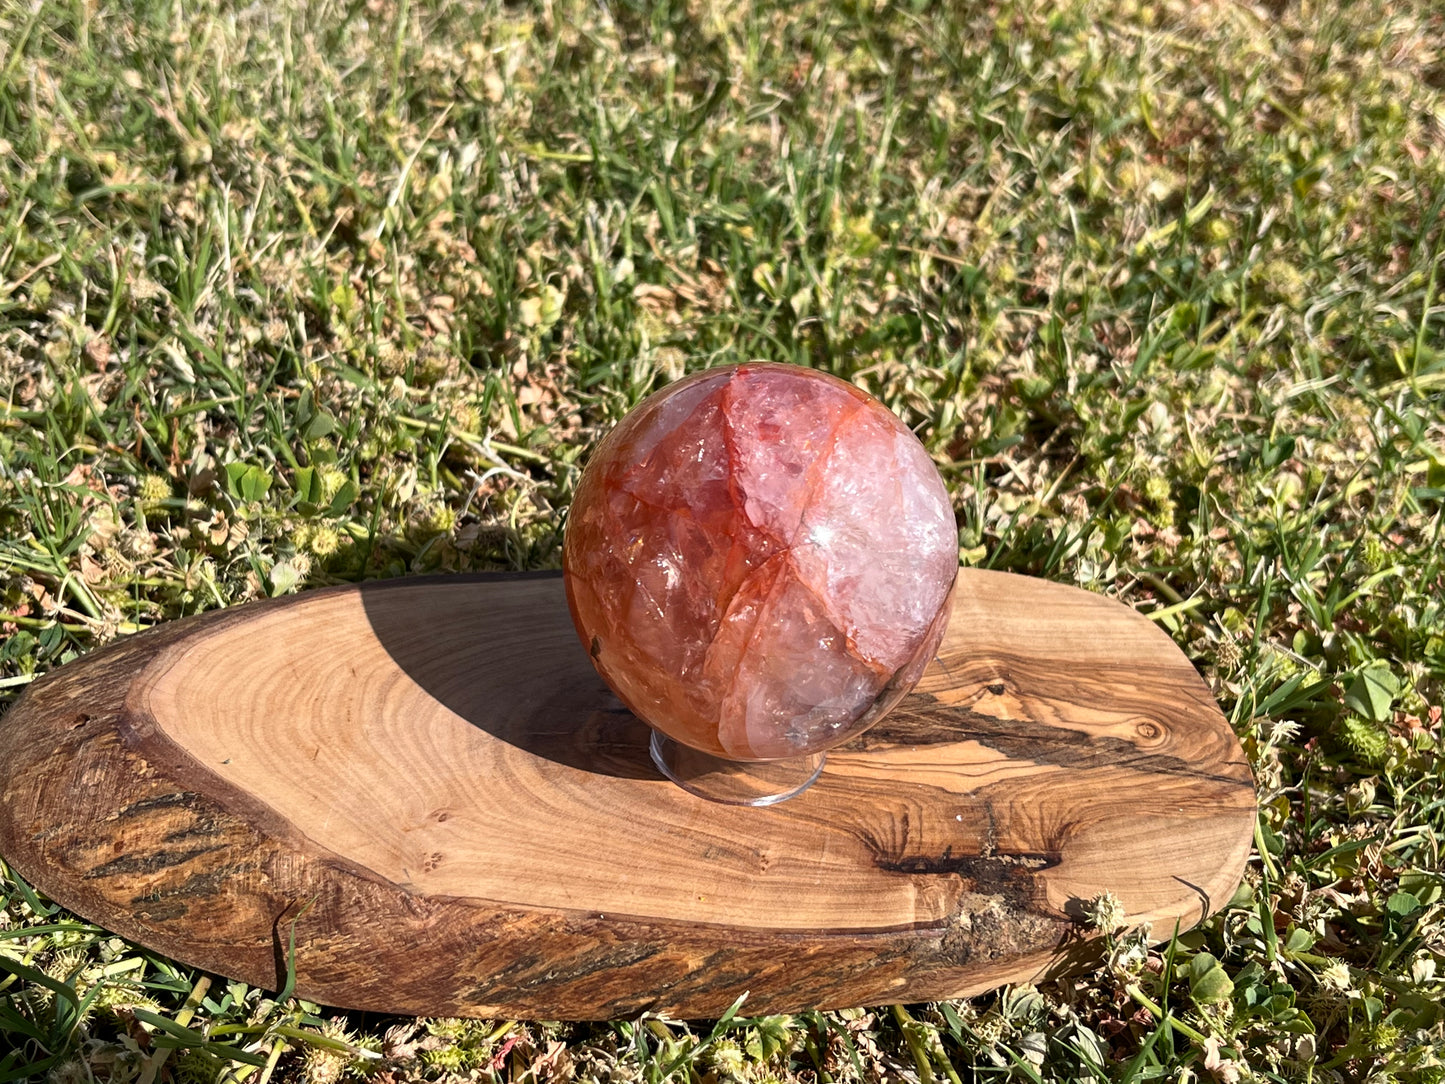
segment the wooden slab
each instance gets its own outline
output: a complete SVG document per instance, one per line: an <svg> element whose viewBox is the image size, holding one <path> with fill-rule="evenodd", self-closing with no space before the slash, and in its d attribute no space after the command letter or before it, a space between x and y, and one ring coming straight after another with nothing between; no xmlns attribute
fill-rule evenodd
<svg viewBox="0 0 1445 1084"><path fill-rule="evenodd" d="M860 740L832 752L821 780L800 798L764 810L708 804L660 778L647 757L647 730L606 691L574 636L558 574L411 579L329 589L177 622L108 646L35 683L0 723L0 852L22 875L78 914L175 959L274 990L284 979L284 945L295 921L297 994L327 1005L411 1014L589 1019L655 1010L688 1017L716 1016L746 989L748 1013L938 999L1040 976L1090 955L1078 920L1084 902L1107 890L1164 938L1227 901L1250 853L1254 815L1252 778L1238 743L1198 674L1165 634L1129 608L1083 591L1019 576L964 570L947 639L916 693Z"/></svg>

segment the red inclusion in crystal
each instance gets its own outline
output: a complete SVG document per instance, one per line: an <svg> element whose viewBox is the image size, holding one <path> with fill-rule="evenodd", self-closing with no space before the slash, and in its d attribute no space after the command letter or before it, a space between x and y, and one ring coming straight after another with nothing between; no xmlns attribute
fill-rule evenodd
<svg viewBox="0 0 1445 1084"><path fill-rule="evenodd" d="M568 598L576 628L604 679L638 717L684 744L733 760L779 759L827 749L874 723L918 680L942 637L957 569L956 529L947 492L924 447L887 408L848 382L792 365L750 364L709 370L673 384L645 400L600 443L579 484L566 531L564 565Z"/></svg>

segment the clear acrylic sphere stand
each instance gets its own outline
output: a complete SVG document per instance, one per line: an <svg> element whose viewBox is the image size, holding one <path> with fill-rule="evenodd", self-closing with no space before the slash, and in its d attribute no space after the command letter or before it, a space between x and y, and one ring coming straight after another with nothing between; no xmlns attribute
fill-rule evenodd
<svg viewBox="0 0 1445 1084"><path fill-rule="evenodd" d="M650 749L652 760L663 775L689 793L708 800L728 804L760 807L772 805L796 797L817 781L826 760L826 754L821 752L787 759L743 762L721 758L685 745L654 729L651 736Z"/></svg>

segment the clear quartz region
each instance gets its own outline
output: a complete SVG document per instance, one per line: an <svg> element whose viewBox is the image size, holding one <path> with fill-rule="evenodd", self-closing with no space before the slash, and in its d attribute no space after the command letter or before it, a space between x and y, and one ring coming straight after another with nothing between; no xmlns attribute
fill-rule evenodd
<svg viewBox="0 0 1445 1084"><path fill-rule="evenodd" d="M578 631L600 673L628 707L653 727L692 747L736 760L778 759L824 750L869 726L917 682L942 637L957 566L957 532L946 488L922 444L886 407L849 383L800 367L758 364L710 370L678 382L645 400L608 435L589 462L572 507L563 551L568 598Z"/></svg>

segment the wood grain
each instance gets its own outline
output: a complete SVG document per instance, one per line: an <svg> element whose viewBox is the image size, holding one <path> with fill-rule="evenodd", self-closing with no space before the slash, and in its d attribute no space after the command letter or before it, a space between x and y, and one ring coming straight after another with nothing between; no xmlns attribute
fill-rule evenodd
<svg viewBox="0 0 1445 1084"><path fill-rule="evenodd" d="M657 776L646 753L647 730L607 692L575 639L557 574L404 580L330 589L182 621L111 645L34 684L0 724L0 853L50 896L86 917L173 958L274 990L283 979L283 946L295 921L297 993L322 1004L411 1014L605 1018L651 1009L694 1018L718 1014L747 989L749 1013L957 997L1088 961L1081 906L1106 889L1121 897L1132 922L1190 926L1230 897L1249 853L1255 808L1250 772L1235 738L1197 673L1165 634L1131 609L1076 589L1006 574L964 570L948 636L918 690L878 726L831 754L821 781L799 798L768 809L717 806L689 795Z"/></svg>

